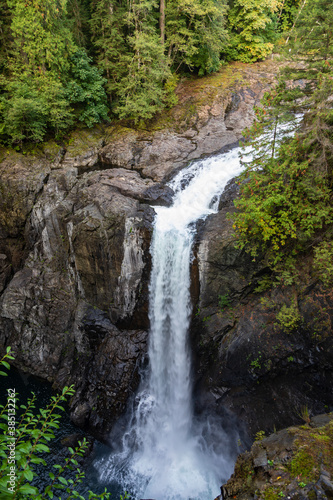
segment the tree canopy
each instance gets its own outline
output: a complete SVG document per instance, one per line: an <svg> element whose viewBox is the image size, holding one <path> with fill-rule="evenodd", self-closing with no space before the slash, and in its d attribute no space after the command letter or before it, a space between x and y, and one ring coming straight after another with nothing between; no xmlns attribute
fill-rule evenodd
<svg viewBox="0 0 333 500"><path fill-rule="evenodd" d="M82 125L90 127L96 123L114 118L131 120L135 123L152 118L157 113L177 102L174 90L180 75L196 74L200 76L218 70L221 64L233 60L252 62L264 59L272 50L277 37L283 32L293 27L299 16L309 39L322 39L330 46L330 32L325 29L325 21L311 29L309 9L302 9L307 0L134 0L130 2L124 0L0 0L0 141L19 146L25 141L39 142L52 135L59 139L72 127ZM312 11L329 12L329 1L322 0L311 7Z"/></svg>

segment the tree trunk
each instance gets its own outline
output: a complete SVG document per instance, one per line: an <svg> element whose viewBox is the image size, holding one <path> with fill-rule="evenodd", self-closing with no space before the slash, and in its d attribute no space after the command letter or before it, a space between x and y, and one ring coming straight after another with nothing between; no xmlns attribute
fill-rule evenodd
<svg viewBox="0 0 333 500"><path fill-rule="evenodd" d="M307 0L304 0L303 4L301 5L296 17L296 18L292 27L290 31L290 33L288 37L287 36L286 45L287 45L289 41L291 34L294 29L300 15L305 5Z"/></svg>
<svg viewBox="0 0 333 500"><path fill-rule="evenodd" d="M160 16L159 20L160 30L160 36L162 45L164 45L165 41L165 0L160 0Z"/></svg>

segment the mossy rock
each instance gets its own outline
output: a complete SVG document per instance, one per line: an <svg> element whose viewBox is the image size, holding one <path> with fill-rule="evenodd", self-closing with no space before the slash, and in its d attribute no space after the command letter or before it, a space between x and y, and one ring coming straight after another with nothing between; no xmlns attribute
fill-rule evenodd
<svg viewBox="0 0 333 500"><path fill-rule="evenodd" d="M319 421L326 422L321 426L317 426L318 416L311 419L310 424L290 428L274 434L253 445L250 451L239 455L235 467L235 472L227 483L222 487L224 500L237 499L277 500L281 498L298 498L314 500L333 497L333 485L331 481L333 474L333 413L320 416ZM258 445L267 458L258 463Z"/></svg>

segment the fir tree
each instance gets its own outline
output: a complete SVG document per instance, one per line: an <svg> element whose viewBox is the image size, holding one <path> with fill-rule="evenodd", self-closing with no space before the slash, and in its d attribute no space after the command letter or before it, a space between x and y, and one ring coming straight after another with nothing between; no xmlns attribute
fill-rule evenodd
<svg viewBox="0 0 333 500"><path fill-rule="evenodd" d="M88 126L105 118L107 111L103 86L103 81L98 72L89 66L90 62L83 50L78 48L74 41L67 15L67 0L36 0L26 3L19 0L8 0L8 4L12 11L11 26L11 40L8 62L8 78L1 80L2 92L0 99L0 115L2 119L0 130L3 139L13 143L21 143L25 140L42 141L50 130L58 136L75 123L76 116ZM74 93L72 83L76 81L76 88ZM95 81L91 84L91 74Z"/></svg>
<svg viewBox="0 0 333 500"><path fill-rule="evenodd" d="M227 40L227 32L225 27L226 17L226 5L224 0L219 0L215 1L211 0L168 0L166 12L166 46L168 50L168 54L173 68L177 71L181 68L197 69L200 75L215 71L219 68L220 62L220 53L225 48Z"/></svg>

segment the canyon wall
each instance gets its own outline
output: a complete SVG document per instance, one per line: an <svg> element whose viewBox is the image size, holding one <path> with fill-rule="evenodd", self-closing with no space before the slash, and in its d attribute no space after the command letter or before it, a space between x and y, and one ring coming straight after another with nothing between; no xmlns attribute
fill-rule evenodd
<svg viewBox="0 0 333 500"><path fill-rule="evenodd" d="M104 441L138 386L140 366L146 361L148 327L148 291L151 262L149 251L155 205L169 205L173 192L166 184L175 172L193 160L221 151L241 139L241 131L253 121L253 107L274 81L276 68L268 62L251 66L237 65L239 78L226 85L222 77L209 80L210 85L194 96L186 92L180 95L179 104L158 124L147 130L137 130L118 125L75 132L65 145L48 144L26 155L2 148L0 170L0 343L2 351L9 345L14 349L16 367L51 381L57 389L70 384L75 384L76 394L70 403L72 420ZM332 323L332 294L306 275L303 293L296 297L293 288L277 289L260 295L252 293L263 270L263 263L252 261L246 253L235 249L231 225L225 214L233 209L232 199L237 195L236 185L231 183L221 200L219 213L200 223L192 271L192 295L195 306L191 330L197 410L210 406L215 412L228 408L244 421L252 433L264 428L289 424L298 412L291 407L308 404L315 412L332 403ZM276 312L281 305L296 300L305 321L291 336L276 323Z"/></svg>

